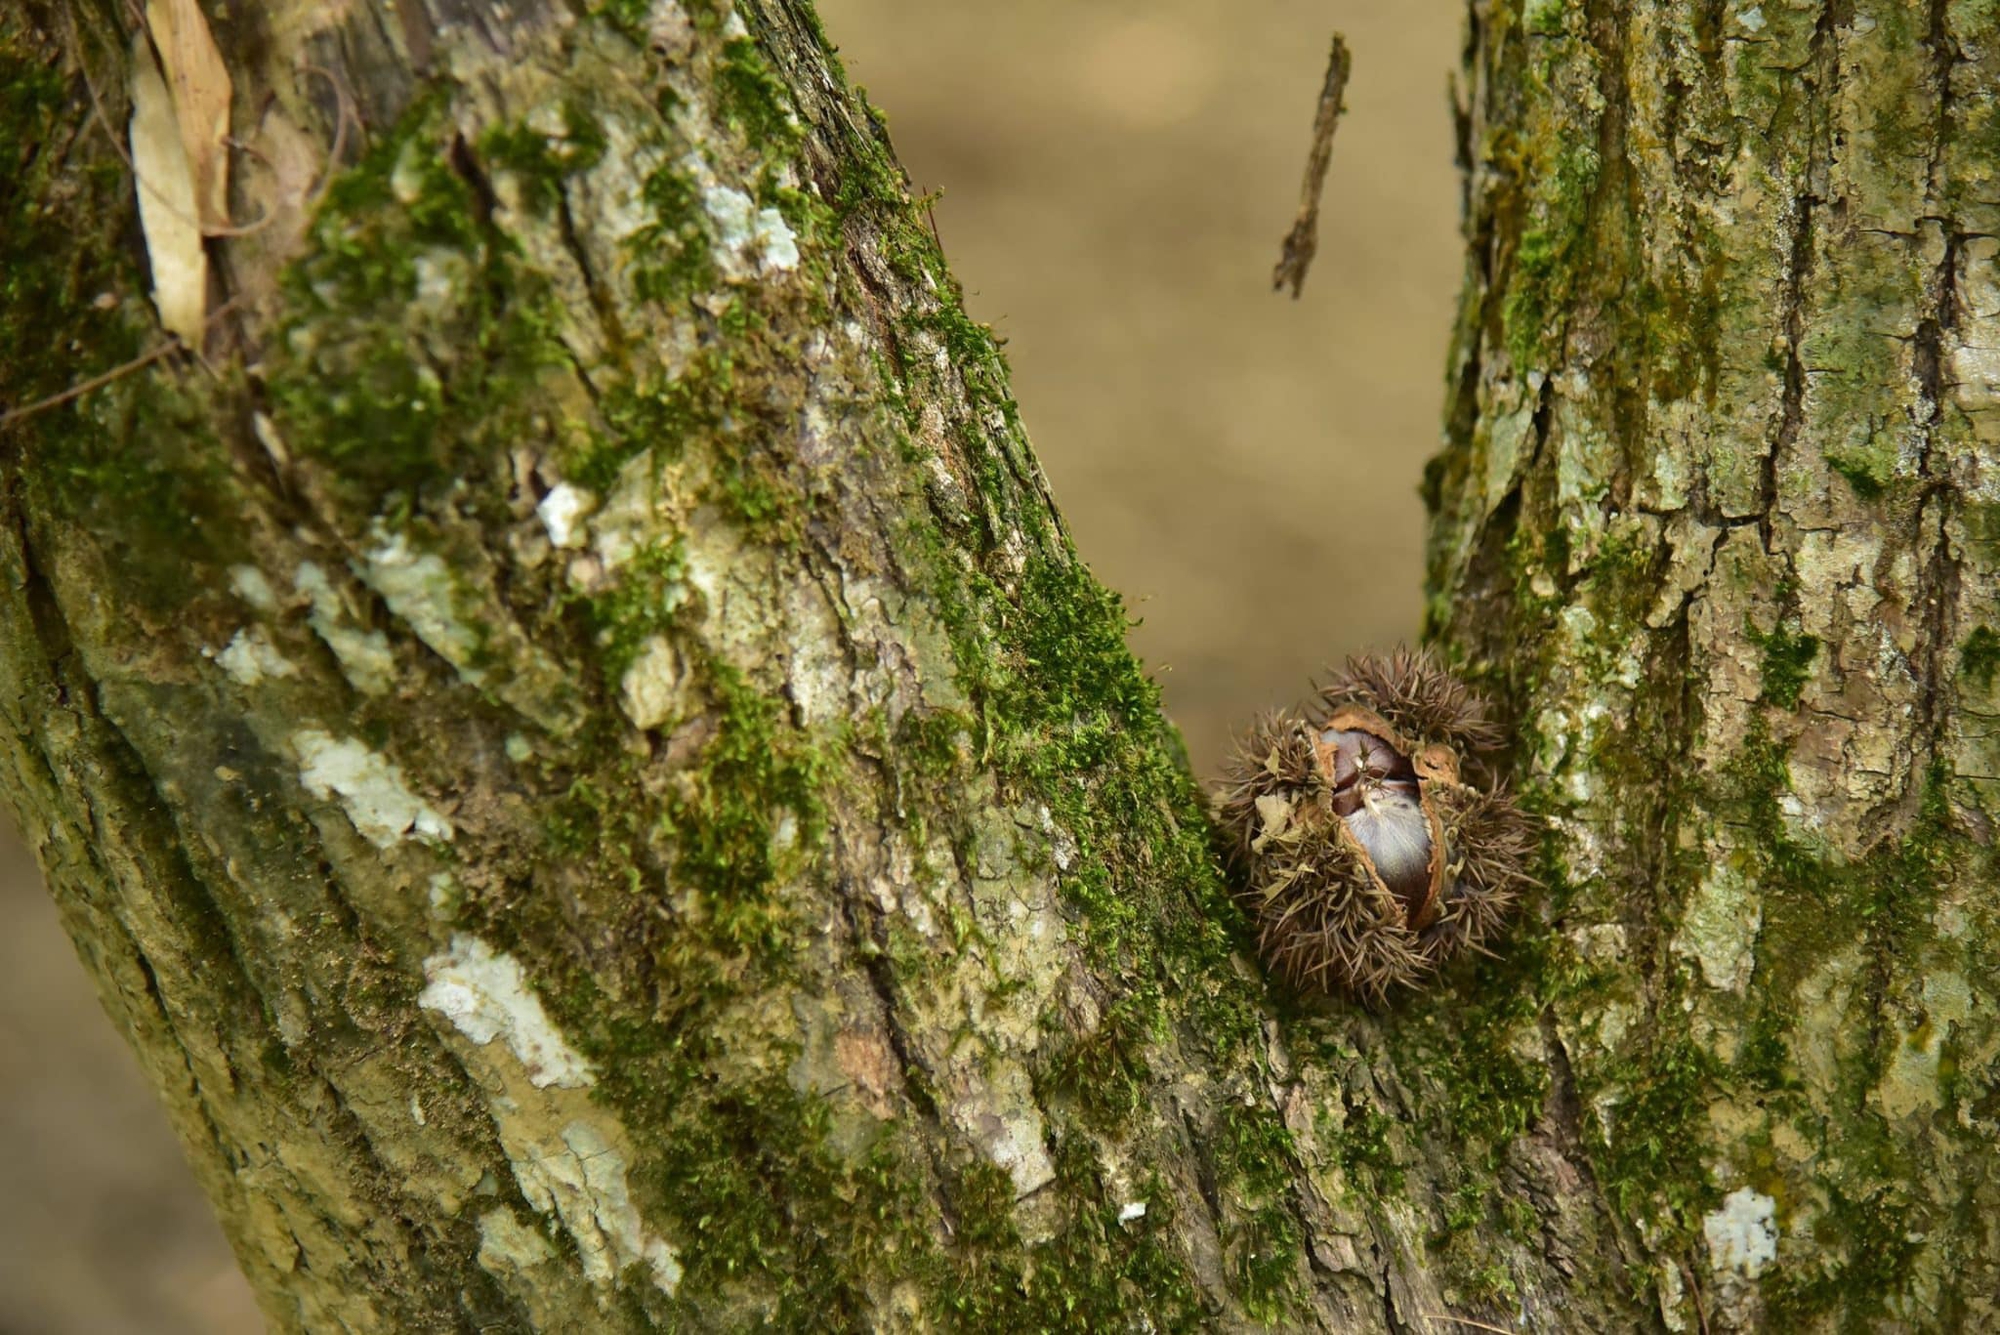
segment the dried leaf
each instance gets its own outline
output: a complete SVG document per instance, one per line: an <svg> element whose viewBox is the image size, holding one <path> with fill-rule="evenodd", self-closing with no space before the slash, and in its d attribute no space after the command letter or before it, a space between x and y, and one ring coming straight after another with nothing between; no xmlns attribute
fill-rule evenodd
<svg viewBox="0 0 2000 1335"><path fill-rule="evenodd" d="M148 0L146 22L163 65L194 186L203 233L214 236L230 228L227 192L229 158L225 142L230 130L231 79L197 0Z"/></svg>
<svg viewBox="0 0 2000 1335"><path fill-rule="evenodd" d="M201 345L206 308L207 262L197 215L194 181L169 90L144 34L135 37L132 66L132 115L129 130L132 157L139 184L137 192L141 222L154 282L154 298L162 325L197 350Z"/></svg>

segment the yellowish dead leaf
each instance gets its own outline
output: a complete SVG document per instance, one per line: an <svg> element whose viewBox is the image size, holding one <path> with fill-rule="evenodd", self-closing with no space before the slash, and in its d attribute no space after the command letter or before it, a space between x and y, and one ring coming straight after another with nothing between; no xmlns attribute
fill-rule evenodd
<svg viewBox="0 0 2000 1335"><path fill-rule="evenodd" d="M194 194L203 231L212 236L230 228L227 192L229 157L225 142L230 130L231 80L197 0L147 0L146 23L159 54L172 97L179 133L193 178Z"/></svg>
<svg viewBox="0 0 2000 1335"><path fill-rule="evenodd" d="M193 348L200 349L206 312L207 264L197 214L194 181L171 96L145 35L139 33L133 43L130 146L139 185L137 192L141 222L154 282L154 299L163 326Z"/></svg>

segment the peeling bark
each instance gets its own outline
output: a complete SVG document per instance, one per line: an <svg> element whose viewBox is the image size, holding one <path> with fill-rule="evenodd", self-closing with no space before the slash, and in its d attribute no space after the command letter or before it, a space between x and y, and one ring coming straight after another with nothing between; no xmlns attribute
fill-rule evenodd
<svg viewBox="0 0 2000 1335"><path fill-rule="evenodd" d="M1125 616L1069 550L987 331L970 320L885 142L802 2L425 5L354 2L208 15L234 84L232 214L266 223L207 243L221 303L201 360L178 354L0 429L0 782L112 1016L135 1045L274 1324L283 1329L1174 1328L1428 1329L1455 1316L1543 1331L1990 1321L1991 951L1992 509L1985 448L1990 36L1972 5L1903 10L1475 4L1464 115L1470 261L1446 450L1432 471L1434 628L1517 714L1522 795L1548 816L1547 887L1502 953L1381 1015L1272 993L1216 870L1200 794L1124 640ZM35 403L157 344L132 183L115 149L132 35L95 6L32 3L0 21L0 405Z"/></svg>

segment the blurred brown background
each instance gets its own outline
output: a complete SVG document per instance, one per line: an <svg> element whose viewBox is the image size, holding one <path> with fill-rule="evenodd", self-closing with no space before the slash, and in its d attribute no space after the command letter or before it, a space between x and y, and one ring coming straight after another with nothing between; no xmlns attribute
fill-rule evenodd
<svg viewBox="0 0 2000 1335"><path fill-rule="evenodd" d="M1446 82L1457 49L1460 0L819 0L853 77L887 114L898 150L919 189L944 189L935 219L973 314L1007 337L1022 412L1085 558L1143 620L1132 640L1158 676L1201 770L1214 768L1232 726L1264 706L1291 700L1330 658L1414 634L1420 611L1420 467L1437 442L1445 348L1460 266ZM104 1020L26 857L8 833L0 847L0 1335L230 1335L262 1326L132 1059ZM1356 54L1347 114L1335 144L1319 258L1300 303L1270 293L1268 275L1293 210L1329 33L1338 27Z"/></svg>

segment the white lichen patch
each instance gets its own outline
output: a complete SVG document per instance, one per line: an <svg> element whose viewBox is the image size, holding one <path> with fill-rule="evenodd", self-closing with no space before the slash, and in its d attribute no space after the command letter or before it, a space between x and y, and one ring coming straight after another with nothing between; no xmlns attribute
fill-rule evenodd
<svg viewBox="0 0 2000 1335"><path fill-rule="evenodd" d="M752 243L760 251L762 267L767 271L789 271L797 268L800 258L795 234L779 210L771 206L759 211L752 225Z"/></svg>
<svg viewBox="0 0 2000 1335"><path fill-rule="evenodd" d="M1727 852L1717 851L1718 861L1709 869L1690 900L1674 942L1675 951L1698 962L1708 987L1740 994L1748 984L1754 963L1754 945L1761 926L1761 899L1751 881L1729 861Z"/></svg>
<svg viewBox="0 0 2000 1335"><path fill-rule="evenodd" d="M1142 1218L1146 1215L1148 1206L1144 1200L1127 1203L1121 1207L1118 1218L1120 1223L1129 1223Z"/></svg>
<svg viewBox="0 0 2000 1335"><path fill-rule="evenodd" d="M1720 1207L1703 1218L1703 1228L1711 1265L1717 1272L1738 1274L1754 1279L1775 1259L1778 1236L1773 1199L1745 1185L1727 1196Z"/></svg>
<svg viewBox="0 0 2000 1335"><path fill-rule="evenodd" d="M240 564L229 568L230 585L233 593L256 611L269 615L278 611L278 601L274 590L263 572L254 566Z"/></svg>
<svg viewBox="0 0 2000 1335"><path fill-rule="evenodd" d="M384 695L394 682L395 661L386 637L378 630L363 630L352 624L344 603L321 567L312 562L302 562L294 575L294 586L310 600L308 624L334 654L346 679L357 689L368 695Z"/></svg>
<svg viewBox="0 0 2000 1335"><path fill-rule="evenodd" d="M597 1284L609 1284L625 1266L643 1261L656 1287L672 1296L683 1273L676 1252L666 1241L648 1231L630 1194L626 1159L592 1122L577 1120L562 1127L561 1143L531 1157L514 1156L513 1165L524 1196L538 1210L554 1212L574 1239L586 1278Z"/></svg>
<svg viewBox="0 0 2000 1335"><path fill-rule="evenodd" d="M440 1013L476 1045L484 1046L499 1038L512 1053L536 1088L587 1088L595 1082L590 1067L553 1025L536 995L530 990L522 966L510 955L495 951L480 938L454 933L449 951L428 958L423 965L427 984L418 997L420 1006Z"/></svg>
<svg viewBox="0 0 2000 1335"><path fill-rule="evenodd" d="M437 554L412 550L404 534L385 535L378 530L376 546L365 554L364 580L382 597L394 614L410 626L421 640L455 667L463 679L475 685L483 681L483 673L472 664L482 641L477 629L462 618L456 610L456 582L449 567Z"/></svg>
<svg viewBox="0 0 2000 1335"><path fill-rule="evenodd" d="M1032 1088L1023 1068L1009 1061L995 1067L961 1099L951 1105L951 1119L990 1161L1009 1175L1017 1200L1054 1181L1055 1171L1046 1148L1044 1122L1032 1098Z"/></svg>
<svg viewBox="0 0 2000 1335"><path fill-rule="evenodd" d="M769 274L796 269L800 258L795 235L781 213L775 208L758 209L750 196L732 187L718 184L707 187L703 193L703 205L715 229L717 265L727 279L740 280L758 273Z"/></svg>
<svg viewBox="0 0 2000 1335"><path fill-rule="evenodd" d="M685 666L671 642L663 636L653 636L620 680L619 705L624 712L639 729L660 729L676 721L688 712Z"/></svg>
<svg viewBox="0 0 2000 1335"><path fill-rule="evenodd" d="M479 1218L480 1244L476 1259L482 1269L496 1276L523 1273L553 1259L553 1250L540 1234L520 1221L512 1210L504 1207L496 1207L483 1213Z"/></svg>
<svg viewBox="0 0 2000 1335"><path fill-rule="evenodd" d="M249 627L237 632L221 652L204 651L239 685L249 687L258 685L266 680L287 678L296 675L297 669L270 641L260 627Z"/></svg>
<svg viewBox="0 0 2000 1335"><path fill-rule="evenodd" d="M596 505L596 498L588 491L564 482L553 487L538 504L537 511L553 545L563 550L582 546L585 536L582 521Z"/></svg>
<svg viewBox="0 0 2000 1335"><path fill-rule="evenodd" d="M379 847L390 847L411 833L430 839L449 840L455 834L451 823L410 790L399 767L357 740L337 738L321 729L307 729L292 733L291 745L299 760L301 782L313 796L323 799L336 795L357 831Z"/></svg>
<svg viewBox="0 0 2000 1335"><path fill-rule="evenodd" d="M651 1283L671 1296L683 1273L675 1249L646 1223L632 1193L629 1175L630 1138L613 1114L593 1101L594 1072L551 1021L517 960L472 935L455 934L448 951L426 959L419 1005L443 1018L486 1107L524 1201L546 1219L546 1232L559 1225L573 1241L583 1277L600 1288L599 1306L610 1304L609 1290L629 1267L641 1265ZM546 1258L538 1231L506 1210L482 1215L479 1264L498 1278L511 1281Z"/></svg>

